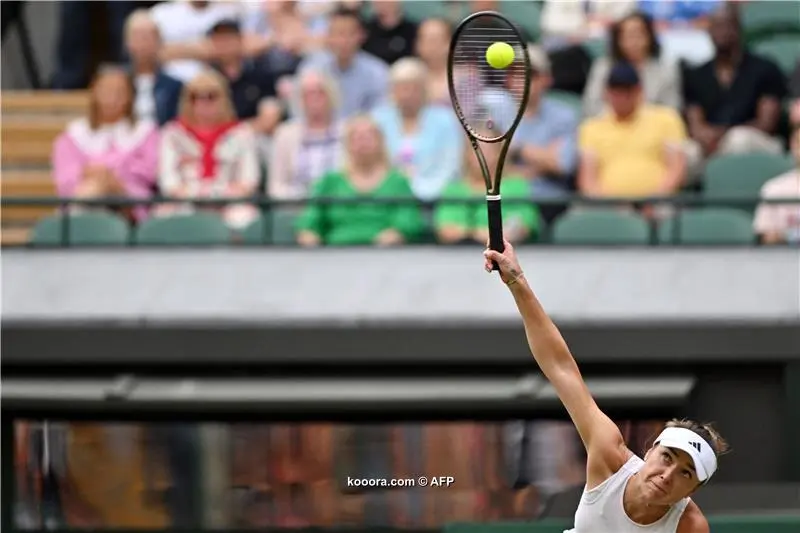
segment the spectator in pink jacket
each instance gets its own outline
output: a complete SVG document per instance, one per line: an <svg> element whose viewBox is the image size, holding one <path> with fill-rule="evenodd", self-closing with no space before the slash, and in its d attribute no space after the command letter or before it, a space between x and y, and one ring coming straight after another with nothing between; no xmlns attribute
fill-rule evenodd
<svg viewBox="0 0 800 533"><path fill-rule="evenodd" d="M152 120L136 120L134 113L134 89L131 78L123 68L114 66L106 66L99 70L90 86L90 101L88 116L70 122L65 131L55 140L52 156L53 175L58 194L63 197L91 198L120 197L149 198L154 193L158 166L159 134L157 126ZM132 209L118 209L120 213L133 220L140 220L148 214L146 205Z"/></svg>

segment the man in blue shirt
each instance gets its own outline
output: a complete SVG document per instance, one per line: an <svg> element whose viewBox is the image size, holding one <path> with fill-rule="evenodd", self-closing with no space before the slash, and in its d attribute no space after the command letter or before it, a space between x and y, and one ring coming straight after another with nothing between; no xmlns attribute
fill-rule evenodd
<svg viewBox="0 0 800 533"><path fill-rule="evenodd" d="M577 146L577 134L579 123L578 112L567 104L545 95L552 82L548 57L542 48L529 44L528 49L532 71L527 107L512 140L507 162L509 172L516 171L527 177L531 184L531 192L534 199L551 199L565 196L574 186L574 176L578 159ZM562 209L542 209L545 219L553 218ZM512 80L511 83L520 83L520 80Z"/></svg>
<svg viewBox="0 0 800 533"><path fill-rule="evenodd" d="M388 64L361 49L366 37L363 22L357 12L343 7L339 7L329 16L328 49L319 51L308 56L300 65L299 71L311 68L325 72L336 80L339 86L340 118L347 118L360 113L367 113L384 100L389 92L388 75Z"/></svg>

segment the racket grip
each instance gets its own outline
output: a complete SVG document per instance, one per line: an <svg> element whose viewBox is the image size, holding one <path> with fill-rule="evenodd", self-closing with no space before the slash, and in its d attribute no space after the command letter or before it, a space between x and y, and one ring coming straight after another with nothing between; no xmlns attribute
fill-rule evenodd
<svg viewBox="0 0 800 533"><path fill-rule="evenodd" d="M495 196L487 196L488 221L489 229L489 249L503 253L504 249L504 245L502 221L501 198L499 194ZM493 260L493 270L499 271L499 265Z"/></svg>

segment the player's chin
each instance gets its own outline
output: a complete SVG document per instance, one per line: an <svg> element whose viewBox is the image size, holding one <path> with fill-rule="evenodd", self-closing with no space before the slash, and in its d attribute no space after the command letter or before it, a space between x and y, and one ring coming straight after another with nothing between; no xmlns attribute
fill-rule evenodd
<svg viewBox="0 0 800 533"><path fill-rule="evenodd" d="M652 480L648 480L645 484L644 490L646 499L650 505L673 505L678 499L674 498L671 493Z"/></svg>

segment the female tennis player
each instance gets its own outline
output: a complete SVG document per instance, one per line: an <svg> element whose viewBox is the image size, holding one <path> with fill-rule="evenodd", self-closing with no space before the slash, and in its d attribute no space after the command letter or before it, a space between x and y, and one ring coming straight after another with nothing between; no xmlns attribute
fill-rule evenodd
<svg viewBox="0 0 800 533"><path fill-rule="evenodd" d="M558 329L545 312L527 281L511 244L506 241L503 253L487 249L484 253L486 272L492 272L492 260L497 263L502 281L509 287L521 314L530 348L539 367L553 386L575 425L587 452L587 468L586 485L576 512L573 533L641 533L643 526L651 533L706 533L710 531L706 518L689 496L709 481L717 469L717 457L726 452L729 446L710 425L689 421L673 421L667 424L642 459L628 449L620 431L614 422L599 409L584 381L577 365Z"/></svg>

